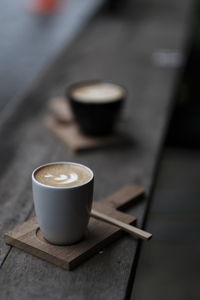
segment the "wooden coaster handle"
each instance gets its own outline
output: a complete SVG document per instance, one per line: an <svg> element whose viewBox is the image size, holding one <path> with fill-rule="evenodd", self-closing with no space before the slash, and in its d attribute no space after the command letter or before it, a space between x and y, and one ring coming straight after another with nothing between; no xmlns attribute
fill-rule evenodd
<svg viewBox="0 0 200 300"><path fill-rule="evenodd" d="M105 214L99 212L93 209L92 208L90 216L91 215L93 217L119 227L125 231L131 234L132 234L137 237L142 239L147 240L151 239L152 235L152 234L142 230L136 227L125 223L109 216Z"/></svg>
<svg viewBox="0 0 200 300"><path fill-rule="evenodd" d="M144 188L141 186L135 184L131 184L124 187L118 191L111 195L107 197L103 200L103 202L112 206L112 207L117 209L124 208L130 204L133 204L133 201L136 201L141 198L144 197L145 193Z"/></svg>

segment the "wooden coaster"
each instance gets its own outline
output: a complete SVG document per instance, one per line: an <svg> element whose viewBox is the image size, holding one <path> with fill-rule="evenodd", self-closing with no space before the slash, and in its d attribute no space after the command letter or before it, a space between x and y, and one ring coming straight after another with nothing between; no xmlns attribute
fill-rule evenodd
<svg viewBox="0 0 200 300"><path fill-rule="evenodd" d="M55 119L59 122L66 123L70 123L74 121L74 118L69 105L65 99L61 97L59 98L54 98L49 101L48 105L50 110L54 116Z"/></svg>
<svg viewBox="0 0 200 300"><path fill-rule="evenodd" d="M44 238L37 223L36 216L11 231L7 232L4 237L7 244L14 246L22 250L56 265L65 269L71 270L88 258L99 251L110 243L118 238L122 234L122 230L115 226L108 224L96 219L90 218L87 235L83 240L75 244L68 246L59 246L48 243ZM144 195L144 191L142 187L135 185L131 185L123 188L116 193L99 202L94 203L93 208L128 224L135 222L136 218L128 215L117 210L131 203Z"/></svg>
<svg viewBox="0 0 200 300"><path fill-rule="evenodd" d="M69 106L65 100L61 98L55 98L49 102L49 107L52 113L52 114L45 118L45 125L63 142L68 146L71 150L76 151L86 150L111 146L130 143L130 137L124 134L116 133L112 135L104 137L93 137L87 136L81 133L74 119Z"/></svg>

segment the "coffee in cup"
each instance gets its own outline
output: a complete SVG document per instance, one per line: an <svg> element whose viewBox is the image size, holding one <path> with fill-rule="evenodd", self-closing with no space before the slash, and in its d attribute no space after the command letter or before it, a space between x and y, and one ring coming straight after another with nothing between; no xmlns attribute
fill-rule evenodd
<svg viewBox="0 0 200 300"><path fill-rule="evenodd" d="M70 164L63 163L61 164L50 164L38 169L35 173L35 179L40 183L48 186L59 187L64 187L77 186L85 183L91 179L91 172L86 168L78 164Z"/></svg>
<svg viewBox="0 0 200 300"><path fill-rule="evenodd" d="M76 120L79 125L81 131L86 134L91 135L104 135L111 134L118 119L121 108L126 97L126 90L120 85L108 82L100 81L86 81L73 84L67 89L67 97L69 101Z"/></svg>
<svg viewBox="0 0 200 300"><path fill-rule="evenodd" d="M82 239L86 231L89 220L92 203L93 193L93 188L94 176L92 171L87 167L80 164L69 162L58 162L54 163L51 163L41 166L32 172L32 177L33 199L38 223L43 234L47 241L51 243L60 245L67 244L72 244Z"/></svg>

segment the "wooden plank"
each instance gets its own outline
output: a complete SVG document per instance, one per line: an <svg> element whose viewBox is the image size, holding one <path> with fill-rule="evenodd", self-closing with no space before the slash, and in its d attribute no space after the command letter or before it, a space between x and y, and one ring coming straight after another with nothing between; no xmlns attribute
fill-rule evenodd
<svg viewBox="0 0 200 300"><path fill-rule="evenodd" d="M14 246L22 250L45 260L62 268L70 270L74 268L95 253L99 251L119 237L123 231L118 227L114 226L93 218L90 218L87 235L81 242L68 246L58 246L48 243L43 237L40 231L36 218L35 217L13 229L5 234L5 240L7 244ZM109 201L108 203L104 200L99 202L93 203L93 209L98 212L105 214L108 218L112 217L114 220L124 222L124 224L132 224L136 219L133 217L118 211L117 208L113 208ZM139 187L132 185L118 191L116 194L118 197L118 205L125 203L125 198L128 203L129 202L133 201L137 191ZM121 198L121 202L120 204L119 198Z"/></svg>
<svg viewBox="0 0 200 300"><path fill-rule="evenodd" d="M170 111L173 87L179 70L175 67L164 67L156 64L152 58L155 52L163 49L183 51L187 37L188 23L194 1L170 0L164 3L158 0L141 0L128 3L122 14L114 16L100 14L88 27L73 44L70 49L64 50L62 54L43 77L6 117L1 117L0 140L1 144L0 155L1 166L0 171L1 180L0 185L0 203L1 237L0 241L2 265L0 272L1 299L46 299L51 300L56 299L124 299L137 245L136 241L132 237L126 236L96 255L71 273L67 272L15 249L9 252L2 239L3 234L17 224L23 222L31 213L32 209L30 175L33 168L45 162L62 160L75 161L88 165L94 170L96 178L95 191L95 198L100 199L125 184L135 182L144 186L148 197L154 179L153 177ZM42 122L46 109L45 104L50 97L63 95L66 85L75 81L97 77L118 82L126 86L129 92L129 97L125 107L130 117L124 125L128 134L135 140L134 145L122 149L119 147L77 155L69 152L64 145L60 144L43 126ZM145 201L137 204L133 209L129 209L129 213L137 217L140 226L143 222L146 206Z"/></svg>

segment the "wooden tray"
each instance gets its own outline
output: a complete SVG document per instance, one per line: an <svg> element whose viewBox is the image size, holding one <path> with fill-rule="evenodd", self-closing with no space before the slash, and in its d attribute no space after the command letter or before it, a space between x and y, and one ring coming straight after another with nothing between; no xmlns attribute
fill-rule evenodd
<svg viewBox="0 0 200 300"><path fill-rule="evenodd" d="M4 237L7 244L11 245L65 269L71 270L72 269L113 241L120 237L122 230L117 227L92 218L90 220L87 233L85 239L73 245L67 246L59 246L48 243L44 238L37 223L36 216L11 231L7 232ZM122 221L128 224L135 222L136 218L116 210L126 206L144 195L144 191L142 187L135 185L131 185L123 188L117 192L103 200L98 202L94 202L93 208L99 211Z"/></svg>
<svg viewBox="0 0 200 300"><path fill-rule="evenodd" d="M87 136L81 133L74 119L71 111L69 106L66 101L62 98L56 98L49 101L49 107L51 112L52 113L45 118L45 125L63 142L68 146L71 150L76 151L86 150L111 146L117 145L121 145L126 144L131 142L130 137L123 133L115 133L109 136L103 137L93 137Z"/></svg>

